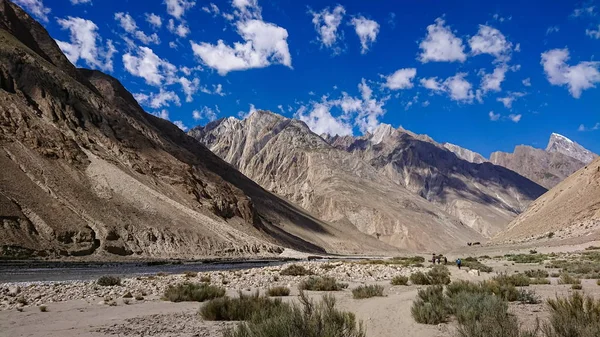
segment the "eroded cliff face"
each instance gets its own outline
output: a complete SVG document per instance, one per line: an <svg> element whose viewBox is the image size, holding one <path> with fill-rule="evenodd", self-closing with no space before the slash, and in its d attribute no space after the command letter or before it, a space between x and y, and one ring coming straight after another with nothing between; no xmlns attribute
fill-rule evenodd
<svg viewBox="0 0 600 337"><path fill-rule="evenodd" d="M276 254L286 247L315 252L336 252L383 251L391 247L356 233L343 233L292 204L264 190L170 123L145 113L117 80L100 72L74 68L44 29L17 6L6 0L0 0L0 168L0 257L67 256L200 257L257 254Z"/></svg>
<svg viewBox="0 0 600 337"><path fill-rule="evenodd" d="M385 175L396 184L404 187L438 206L484 236L489 237L504 229L506 225L527 207L529 203L545 192L544 188L508 169L486 162L478 164L460 158L454 153L426 136L414 134L402 129L395 129L394 132L388 132L386 137L373 142L371 134L361 137L334 137L330 141L333 146L346 151L368 162L379 172Z"/></svg>
<svg viewBox="0 0 600 337"><path fill-rule="evenodd" d="M257 111L243 121L232 117L213 122L205 126L192 129L189 134L202 142L215 153L265 188L297 204L346 231L355 228L394 246L414 250L444 249L464 244L469 241L482 239L480 235L450 215L422 198L395 184L366 161L345 151L334 148L321 137L315 134L302 122L265 111ZM385 132L381 132L381 137L385 137Z"/></svg>

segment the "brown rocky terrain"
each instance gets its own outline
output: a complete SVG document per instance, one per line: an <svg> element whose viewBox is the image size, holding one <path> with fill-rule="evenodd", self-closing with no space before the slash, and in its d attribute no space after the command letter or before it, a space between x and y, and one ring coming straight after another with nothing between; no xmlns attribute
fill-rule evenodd
<svg viewBox="0 0 600 337"><path fill-rule="evenodd" d="M349 228L339 229L318 219L294 205L264 190L172 124L144 112L130 94L117 80L100 72L74 68L43 27L10 1L0 0L0 168L0 257L73 256L115 257L122 256L167 258L279 253L283 246L314 252L367 252L393 249L379 241Z"/></svg>
<svg viewBox="0 0 600 337"><path fill-rule="evenodd" d="M529 240L544 236L555 236L560 238L583 237L588 241L597 240L600 234L600 159L596 159L570 176L532 203L527 210L510 223L506 231L502 232L494 238L494 242L519 241Z"/></svg>
<svg viewBox="0 0 600 337"><path fill-rule="evenodd" d="M337 224L340 228L357 229L394 246L414 250L442 249L464 245L469 241L478 241L482 239L481 235L426 200L394 183L361 158L333 147L322 138L312 132L303 122L264 111L257 111L244 120L233 118L222 119L191 130L189 134L202 142L215 153L265 188L318 215L321 219Z"/></svg>
<svg viewBox="0 0 600 337"><path fill-rule="evenodd" d="M508 169L486 162L478 164L462 159L443 145L437 143L428 136L414 134L401 128L390 130L390 126L382 125L387 130L384 137L374 137L382 132L375 130L373 134L360 137L334 137L329 140L334 147L344 150L370 163L376 170L385 175L393 182L417 194L458 218L465 224L487 237L491 236L504 229L511 220L527 208L528 204L547 190L530 180Z"/></svg>

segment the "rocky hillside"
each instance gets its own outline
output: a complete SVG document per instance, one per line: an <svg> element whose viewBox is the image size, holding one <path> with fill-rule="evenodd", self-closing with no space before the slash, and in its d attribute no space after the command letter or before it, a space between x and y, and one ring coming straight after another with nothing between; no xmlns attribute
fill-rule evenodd
<svg viewBox="0 0 600 337"><path fill-rule="evenodd" d="M447 149L452 152L461 159L474 163L479 164L488 161L480 154L471 150L463 148L457 145L449 143L443 143L442 145Z"/></svg>
<svg viewBox="0 0 600 337"><path fill-rule="evenodd" d="M532 240L552 236L559 238L579 237L586 241L597 240L600 234L600 157L579 170L554 187L530 205L528 209L509 224L508 229L495 237L494 241L499 242Z"/></svg>
<svg viewBox="0 0 600 337"><path fill-rule="evenodd" d="M355 228L394 246L416 250L440 249L463 245L468 241L481 240L481 236L449 214L403 187L396 184L363 159L348 152L333 147L321 137L313 133L303 122L264 111L257 111L244 120L233 118L222 119L191 130L189 134L199 140L215 153L265 188L316 214L321 218L349 230ZM386 138L386 130L380 130L376 137Z"/></svg>
<svg viewBox="0 0 600 337"><path fill-rule="evenodd" d="M516 172L549 189L555 186L576 171L583 167L593 159L595 155L580 145L563 136L552 133L546 150L538 149L528 146L522 145L515 147L514 153L496 152L492 153L490 157L490 162L503 166Z"/></svg>
<svg viewBox="0 0 600 337"><path fill-rule="evenodd" d="M366 161L379 172L385 175L393 182L417 194L458 218L465 224L487 237L491 236L503 229L512 219L525 210L528 204L546 191L543 187L506 168L486 162L478 164L462 159L450 150L426 136L416 135L400 128L386 133L385 138L374 140L372 134L361 137L336 137L329 139L332 145Z"/></svg>
<svg viewBox="0 0 600 337"><path fill-rule="evenodd" d="M0 0L0 168L0 257L71 256L92 256L96 258L122 256L147 257L192 257L279 253L284 246L312 252L362 253L393 249L373 238L345 227L343 231L317 219L307 212L261 188L169 122L145 113L117 80L100 72L74 68L44 28L11 2Z"/></svg>

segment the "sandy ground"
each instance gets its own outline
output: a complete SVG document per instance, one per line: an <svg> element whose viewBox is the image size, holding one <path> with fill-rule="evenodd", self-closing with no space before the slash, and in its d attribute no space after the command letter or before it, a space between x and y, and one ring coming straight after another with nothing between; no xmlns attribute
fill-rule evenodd
<svg viewBox="0 0 600 337"><path fill-rule="evenodd" d="M116 336L131 337L154 336L179 337L206 336L220 337L224 329L234 323L226 322L205 322L196 314L202 303L174 303L162 301L156 296L150 296L142 301L132 300L130 305L123 304L123 299L117 299L118 306L108 306L102 303L102 298L69 301L48 304L49 312L41 312L37 307L26 307L22 313L16 310L0 311L0 337L10 337L29 336L33 337ZM425 325L416 323L411 317L410 308L420 286L390 286L389 281L367 282L385 286L385 297L356 300L352 298L351 289L361 284L353 282L347 290L331 293L336 296L340 308L355 313L364 323L369 337L396 337L400 335L412 337L435 337L450 336L455 328L455 324ZM514 273L532 269L543 269L539 264L516 264L502 260L481 261L494 268L494 272L477 276L451 266L452 278L479 281L493 276L498 272ZM544 304L525 305L510 303L510 311L515 313L524 326L533 327L537 318L544 319L548 316ZM527 289L533 289L544 299L567 295L574 291L567 285L558 285L558 280L551 278L552 285L532 285ZM583 292L600 298L600 286L596 285L596 280L582 280ZM296 301L298 291L295 284L290 284L293 293L285 301ZM308 292L311 297L318 299L324 293ZM235 290L228 290L229 295L235 296ZM489 250L482 247L480 253Z"/></svg>

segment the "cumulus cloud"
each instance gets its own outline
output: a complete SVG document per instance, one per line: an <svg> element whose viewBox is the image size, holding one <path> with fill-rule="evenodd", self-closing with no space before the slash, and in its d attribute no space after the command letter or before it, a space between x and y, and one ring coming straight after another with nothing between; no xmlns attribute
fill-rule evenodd
<svg viewBox="0 0 600 337"><path fill-rule="evenodd" d="M153 115L162 119L169 120L169 112L166 110L164 109L159 111L151 113Z"/></svg>
<svg viewBox="0 0 600 337"><path fill-rule="evenodd" d="M147 13L145 14L146 20L152 27L156 29L161 27L162 25L162 19L160 16L153 13Z"/></svg>
<svg viewBox="0 0 600 337"><path fill-rule="evenodd" d="M594 16L598 13L595 12L595 6L587 6L587 5L575 9L571 16L575 17L590 16Z"/></svg>
<svg viewBox="0 0 600 337"><path fill-rule="evenodd" d="M92 0L70 0L71 4L75 5L80 4L92 4Z"/></svg>
<svg viewBox="0 0 600 337"><path fill-rule="evenodd" d="M180 100L178 96L175 92L165 90L161 87L159 93L152 93L149 95L141 93L138 94L134 94L134 98L138 101L139 104L148 106L156 109L164 107L170 106L171 102L177 106L181 106Z"/></svg>
<svg viewBox="0 0 600 337"><path fill-rule="evenodd" d="M476 96L477 100L481 102L485 94L490 91L497 92L501 91L501 85L505 78L505 75L508 70L508 66L504 65L497 66L492 73L482 73L482 77L480 87L476 92Z"/></svg>
<svg viewBox="0 0 600 337"><path fill-rule="evenodd" d="M496 114L492 111L490 111L488 115L491 121L498 121L500 118L500 114Z"/></svg>
<svg viewBox="0 0 600 337"><path fill-rule="evenodd" d="M228 72L267 67L273 64L281 64L291 68L292 61L287 42L288 34L287 30L274 24L265 22L257 18L245 19L247 17L260 17L260 9L244 2L250 0L237 0L233 2L238 8L237 14L243 18L236 22L237 32L245 42L237 42L232 46L226 45L223 40L218 40L217 45L204 42L198 43L191 41L192 51L205 65L216 70L221 75L226 75Z"/></svg>
<svg viewBox="0 0 600 337"><path fill-rule="evenodd" d="M308 127L315 133L320 135L324 134L345 136L343 135L352 135L352 126L339 118L336 118L331 114L329 105L321 103L315 103L309 112L305 107L302 107L296 112L295 117L307 124Z"/></svg>
<svg viewBox="0 0 600 337"><path fill-rule="evenodd" d="M587 131L591 131L600 130L600 122L597 123L590 127L586 127L584 124L580 124L578 131L582 132Z"/></svg>
<svg viewBox="0 0 600 337"><path fill-rule="evenodd" d="M186 102L192 102L193 100L193 95L198 91L200 84L200 80L197 78L195 78L191 81L184 77L179 77L178 81L181 85L184 92L186 96Z"/></svg>
<svg viewBox="0 0 600 337"><path fill-rule="evenodd" d="M547 28L546 35L553 34L551 33L559 32L560 28L557 26L551 26Z"/></svg>
<svg viewBox="0 0 600 337"><path fill-rule="evenodd" d="M345 14L345 10L342 5L338 5L332 10L328 7L319 12L310 11L313 17L312 22L317 33L318 34L317 39L321 44L322 47L331 48L335 54L341 53L341 48L339 47L337 42L343 40L343 32L338 30L339 27Z"/></svg>
<svg viewBox="0 0 600 337"><path fill-rule="evenodd" d="M598 25L598 29L586 29L586 35L592 38L599 39L600 39L600 25Z"/></svg>
<svg viewBox="0 0 600 337"><path fill-rule="evenodd" d="M466 59L466 55L464 52L464 46L462 40L454 35L451 29L445 25L445 21L441 18L435 19L435 24L432 24L427 27L427 36L420 42L419 46L422 51L418 58L422 63L433 62L455 62L453 61L464 62Z"/></svg>
<svg viewBox="0 0 600 337"><path fill-rule="evenodd" d="M561 86L567 86L571 95L575 98L579 98L584 90L591 88L595 88L595 84L600 82L600 71L599 73L600 62L581 62L573 66L568 65L567 62L570 58L568 48L562 49L555 49L547 51L541 54L541 62L548 80L551 84Z"/></svg>
<svg viewBox="0 0 600 337"><path fill-rule="evenodd" d="M177 79L175 75L177 68L172 64L167 61L160 58L148 47L141 46L137 49L135 54L127 53L123 55L123 61L125 68L131 75L143 78L147 84L157 86L174 83Z"/></svg>
<svg viewBox="0 0 600 337"><path fill-rule="evenodd" d="M501 97L497 98L497 102L502 102L505 108L509 109L513 108L512 107L513 102L519 98L524 97L526 94L522 92L511 92L505 97Z"/></svg>
<svg viewBox="0 0 600 337"><path fill-rule="evenodd" d="M214 15L212 16L217 16L220 12L218 6L213 3L211 3L207 6L202 7L202 10L207 13Z"/></svg>
<svg viewBox="0 0 600 337"><path fill-rule="evenodd" d="M181 122L183 121L177 120L172 123L175 125L183 131L184 131L184 132L188 130L188 127L183 124L185 123Z"/></svg>
<svg viewBox="0 0 600 337"><path fill-rule="evenodd" d="M134 19L127 13L117 12L114 16L115 20L117 20L122 28L144 44L151 44L149 43L159 44L160 40L156 32L150 35L146 35L143 31L139 30L137 25Z"/></svg>
<svg viewBox="0 0 600 337"><path fill-rule="evenodd" d="M214 85L213 83L212 88L207 87L209 86L204 86L200 87L200 91L204 93L214 95L225 96L225 92L223 92L223 88L221 84L218 84Z"/></svg>
<svg viewBox="0 0 600 337"><path fill-rule="evenodd" d="M214 110L210 107L205 106L198 110L194 110L192 114L193 119L196 120L207 120L211 122L217 119L217 114L215 110L218 111L218 105L217 107L216 105Z"/></svg>
<svg viewBox="0 0 600 337"><path fill-rule="evenodd" d="M358 18L353 18L351 23L355 27L355 31L359 38L361 43L361 53L364 54L368 51L370 46L375 42L380 29L380 25L375 21L367 19L362 16L356 17Z"/></svg>
<svg viewBox="0 0 600 337"><path fill-rule="evenodd" d="M447 78L443 82L436 77L432 78L422 78L420 81L421 86L433 91L435 93L446 93L453 100L462 103L472 103L475 96L472 89L472 84L465 79L467 73L458 73L455 75Z"/></svg>
<svg viewBox="0 0 600 337"><path fill-rule="evenodd" d="M177 25L173 19L169 19L168 23L167 28L170 32L180 37L186 37L190 32L190 30L185 21L181 21Z"/></svg>
<svg viewBox="0 0 600 337"><path fill-rule="evenodd" d="M510 120L516 123L518 123L521 119L522 115L520 114L510 114L508 117Z"/></svg>
<svg viewBox="0 0 600 337"><path fill-rule="evenodd" d="M195 1L179 0L164 0L164 4L166 4L167 8L167 13L175 18L180 19L184 16L186 11L190 9L195 6Z"/></svg>
<svg viewBox="0 0 600 337"><path fill-rule="evenodd" d="M386 77L386 82L384 86L392 90L405 89L411 89L414 85L412 82L416 75L416 68L402 68L404 69L399 69L392 74Z"/></svg>
<svg viewBox="0 0 600 337"><path fill-rule="evenodd" d="M14 0L15 3L23 8L32 15L44 22L48 22L48 15L51 11L51 9L45 6L42 0Z"/></svg>
<svg viewBox="0 0 600 337"><path fill-rule="evenodd" d="M70 42L66 42L57 40L57 44L71 62L76 65L81 58L89 67L96 68L106 71L113 71L112 57L116 50L111 41L107 39L106 46L102 46L102 39L97 32L98 28L92 21L74 17L67 17L67 19L56 19L63 30L70 30Z"/></svg>
<svg viewBox="0 0 600 337"><path fill-rule="evenodd" d="M530 87L531 85L531 80L530 78L526 78L522 80L523 85L527 87Z"/></svg>
<svg viewBox="0 0 600 337"><path fill-rule="evenodd" d="M238 117L245 119L247 118L255 112L257 111L257 110L254 105L255 104L249 104L249 109L247 112L243 111L239 111L238 113Z"/></svg>
<svg viewBox="0 0 600 337"><path fill-rule="evenodd" d="M468 40L472 55L489 54L495 57L498 62L506 62L510 60L511 56L512 45L498 29L485 25L479 25L479 29L477 34Z"/></svg>

